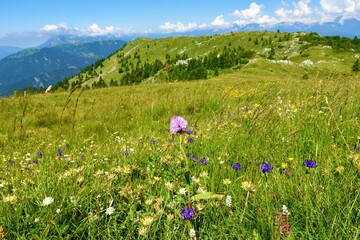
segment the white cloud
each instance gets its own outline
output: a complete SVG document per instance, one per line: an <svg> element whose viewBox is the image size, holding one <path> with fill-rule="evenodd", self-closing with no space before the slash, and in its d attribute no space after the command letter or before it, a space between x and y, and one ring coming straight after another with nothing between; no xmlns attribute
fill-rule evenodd
<svg viewBox="0 0 360 240"><path fill-rule="evenodd" d="M259 5L254 2L252 3L251 3L248 9L240 10L242 11L236 10L235 10L233 14L238 17L242 19L251 19L255 18L259 16L261 12L262 5Z"/></svg>
<svg viewBox="0 0 360 240"><path fill-rule="evenodd" d="M285 22L300 22L307 23L318 22L319 20L319 14L314 14L314 10L309 6L311 2L311 0L300 0L296 2L293 2L293 8L289 8L289 4L281 8L278 8L275 12L276 15L280 17L280 21Z"/></svg>
<svg viewBox="0 0 360 240"><path fill-rule="evenodd" d="M63 31L69 29L69 28L66 23L61 23L57 24L48 24L43 26L39 31L42 32L56 32Z"/></svg>
<svg viewBox="0 0 360 240"><path fill-rule="evenodd" d="M221 16L217 16L211 24L211 25L219 27L227 27L231 24L230 23L224 20L223 15L219 15Z"/></svg>
<svg viewBox="0 0 360 240"><path fill-rule="evenodd" d="M251 23L256 23L266 25L270 25L275 23L278 22L277 19L268 15L264 15L261 10L265 7L262 5L260 5L254 2L252 2L249 7L249 8L242 10L235 10L232 14L240 19L234 21L235 24L241 25L245 25Z"/></svg>
<svg viewBox="0 0 360 240"><path fill-rule="evenodd" d="M336 17L341 16L343 20L345 19L354 17L355 18L360 19L360 1L358 0L320 0L321 12L326 15Z"/></svg>
<svg viewBox="0 0 360 240"><path fill-rule="evenodd" d="M119 29L118 29L113 26L108 26L104 28L102 28L97 24L95 23L93 24L87 28L86 33L92 36L97 36L111 34L115 34L119 32Z"/></svg>
<svg viewBox="0 0 360 240"><path fill-rule="evenodd" d="M168 22L166 22L158 28L160 28L160 30L163 30L167 32L183 32L193 30L199 27L198 26L196 23L190 23L187 25L185 25L181 22L176 23L176 24Z"/></svg>
<svg viewBox="0 0 360 240"><path fill-rule="evenodd" d="M310 3L310 0L300 0L296 5L295 3L294 12L293 10L294 15L298 17L299 16L304 16L308 15L312 13L312 9L307 5Z"/></svg>

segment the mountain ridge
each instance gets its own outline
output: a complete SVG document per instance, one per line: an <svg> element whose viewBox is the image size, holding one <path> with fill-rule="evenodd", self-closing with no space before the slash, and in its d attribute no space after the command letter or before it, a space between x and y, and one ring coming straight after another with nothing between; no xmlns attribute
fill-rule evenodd
<svg viewBox="0 0 360 240"><path fill-rule="evenodd" d="M55 83L73 75L84 67L91 64L101 58L105 58L111 53L122 47L127 42L120 40L82 43L76 44L61 44L53 47L33 48L26 49L6 57L0 61L0 96L7 96L18 90L28 87L33 87L37 88L44 87Z"/></svg>

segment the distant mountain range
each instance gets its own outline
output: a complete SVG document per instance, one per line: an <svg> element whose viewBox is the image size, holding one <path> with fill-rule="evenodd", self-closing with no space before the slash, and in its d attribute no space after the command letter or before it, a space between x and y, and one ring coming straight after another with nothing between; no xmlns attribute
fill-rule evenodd
<svg viewBox="0 0 360 240"><path fill-rule="evenodd" d="M6 57L0 60L0 96L6 96L11 95L14 91L29 87L46 87L73 75L81 71L86 66L90 65L96 61L107 56L121 48L127 43L122 40L112 40L96 38L91 39L98 41L93 41L89 38L78 38L63 36L51 39L38 48L31 48L20 51Z"/></svg>
<svg viewBox="0 0 360 240"><path fill-rule="evenodd" d="M356 36L360 37L360 21L354 18L348 19L341 22L339 18L332 22L306 24L308 23L296 22L292 23L284 22L276 24L270 26L265 24L258 24L254 23L243 25L234 24L228 27L224 28L215 27L195 30L191 31L183 32L155 33L141 34L125 36L122 36L122 39L129 41L134 39L137 37L141 37L160 38L174 36L201 36L206 35L219 34L228 32L251 31L277 31L293 33L294 32L315 32L324 36L337 36L337 35L345 37L353 38Z"/></svg>

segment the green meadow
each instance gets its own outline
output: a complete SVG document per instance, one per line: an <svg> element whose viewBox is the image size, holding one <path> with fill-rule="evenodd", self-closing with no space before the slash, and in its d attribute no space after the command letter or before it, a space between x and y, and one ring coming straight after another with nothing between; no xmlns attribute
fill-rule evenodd
<svg viewBox="0 0 360 240"><path fill-rule="evenodd" d="M353 61L348 56L349 73L344 74L346 65L339 64L334 71L272 63L262 58L257 58L239 70L233 70L205 80L167 82L85 90L78 90L4 98L0 100L0 238L5 239L356 239L360 238L360 109L359 76L349 72ZM189 123L186 130L171 135L170 122L173 116L181 116Z"/></svg>

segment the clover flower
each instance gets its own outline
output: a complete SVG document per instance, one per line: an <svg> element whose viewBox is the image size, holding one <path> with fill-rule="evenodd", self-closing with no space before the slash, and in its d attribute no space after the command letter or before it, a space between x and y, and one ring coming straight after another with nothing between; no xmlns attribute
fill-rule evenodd
<svg viewBox="0 0 360 240"><path fill-rule="evenodd" d="M310 168L316 168L317 166L317 165L316 161L315 161L311 159L306 159L304 162L304 166Z"/></svg>
<svg viewBox="0 0 360 240"><path fill-rule="evenodd" d="M188 126L188 122L183 118L180 116L173 116L170 123L170 132L173 134L185 132Z"/></svg>
<svg viewBox="0 0 360 240"><path fill-rule="evenodd" d="M273 169L271 164L269 163L263 162L260 166L260 170L262 173L266 173L272 171L272 169Z"/></svg>

